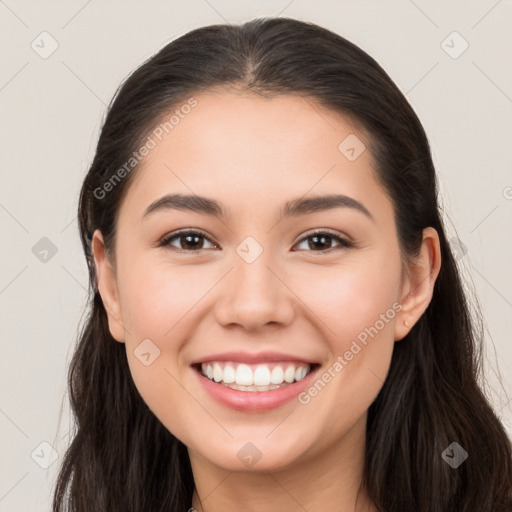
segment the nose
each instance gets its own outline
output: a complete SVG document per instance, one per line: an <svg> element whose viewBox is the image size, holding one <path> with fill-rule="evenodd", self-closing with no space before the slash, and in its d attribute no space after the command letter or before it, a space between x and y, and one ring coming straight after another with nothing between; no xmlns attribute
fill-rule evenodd
<svg viewBox="0 0 512 512"><path fill-rule="evenodd" d="M238 325L249 331L254 331L270 325L283 327L290 324L293 320L295 314L297 297L293 292L285 276L270 259L266 257L264 252L261 256L250 264L237 256L234 260L234 267L222 281L215 308L217 321L224 327L230 327Z"/></svg>

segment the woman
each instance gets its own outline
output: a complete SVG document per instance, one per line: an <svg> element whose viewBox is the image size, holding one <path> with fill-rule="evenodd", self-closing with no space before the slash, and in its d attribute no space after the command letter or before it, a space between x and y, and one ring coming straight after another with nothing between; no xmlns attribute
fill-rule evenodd
<svg viewBox="0 0 512 512"><path fill-rule="evenodd" d="M512 511L512 457L509 439L477 383L479 331L471 314L437 204L437 183L427 138L417 116L390 78L370 56L344 38L308 22L279 18L254 20L239 26L219 25L194 30L169 44L135 71L119 89L106 117L93 163L83 183L79 207L80 231L90 274L91 308L70 368L69 387L78 429L65 457L54 494L53 511L132 511L430 511Z"/></svg>

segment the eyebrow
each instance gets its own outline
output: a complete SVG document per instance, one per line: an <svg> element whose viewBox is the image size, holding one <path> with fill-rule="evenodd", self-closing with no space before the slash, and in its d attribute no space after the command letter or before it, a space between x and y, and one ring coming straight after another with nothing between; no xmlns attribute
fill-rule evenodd
<svg viewBox="0 0 512 512"><path fill-rule="evenodd" d="M286 202L282 211L282 218L294 217L337 208L350 208L360 212L370 219L375 222L374 218L367 208L361 203L355 199L345 195L339 194L331 194L320 196L304 197ZM156 212L169 210L173 209L194 212L220 218L227 218L228 214L221 204L214 200L203 196L178 194L167 194L150 204L146 209L143 215L143 219Z"/></svg>

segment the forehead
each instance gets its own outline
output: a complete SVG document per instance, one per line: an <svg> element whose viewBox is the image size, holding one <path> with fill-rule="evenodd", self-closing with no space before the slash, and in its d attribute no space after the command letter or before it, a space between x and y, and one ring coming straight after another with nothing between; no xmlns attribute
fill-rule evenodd
<svg viewBox="0 0 512 512"><path fill-rule="evenodd" d="M369 140L366 134L356 129L350 119L321 105L313 99L290 94L267 97L252 93L245 94L222 91L210 91L195 94L196 106L180 117L179 122L162 137L142 160L125 199L130 211L139 211L160 196L170 192L215 196L219 201L234 204L250 201L256 207L269 206L275 199L280 205L287 200L309 194L342 193L367 202L384 201L383 192L374 179L374 162L368 147ZM353 147L356 153L354 160L354 151L347 153Z"/></svg>
<svg viewBox="0 0 512 512"><path fill-rule="evenodd" d="M215 90L196 95L197 106L175 127L166 139L170 146L183 146L189 149L193 147L199 148L213 156L222 157L229 151L229 159L240 158L246 161L252 159L258 162L269 157L266 167L270 166L272 162L281 163L281 153L288 162L293 154L302 158L313 150L317 159L319 152L337 156L339 139L355 133L355 129L352 125L350 119L320 105L316 100L298 95L287 94L264 97L255 93L238 93ZM359 138L364 138L363 134L358 134Z"/></svg>

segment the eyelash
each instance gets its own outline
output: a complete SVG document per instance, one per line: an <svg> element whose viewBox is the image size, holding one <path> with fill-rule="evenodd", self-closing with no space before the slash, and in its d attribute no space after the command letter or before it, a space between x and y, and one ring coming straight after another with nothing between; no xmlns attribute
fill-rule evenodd
<svg viewBox="0 0 512 512"><path fill-rule="evenodd" d="M354 243L328 230L322 230L318 229L308 234L299 241L298 245L304 241L319 235L327 235L327 237L337 241L340 245L340 247L317 251L306 251L309 252L324 254L338 251L344 248L347 249L353 247ZM216 244L205 233L199 230L185 230L181 231L175 232L167 235L161 239L158 245L160 247L172 247L173 250L184 253L192 253L207 249L192 250L180 249L171 246L170 243L173 239L185 237L187 235L198 235L206 239L215 246Z"/></svg>

